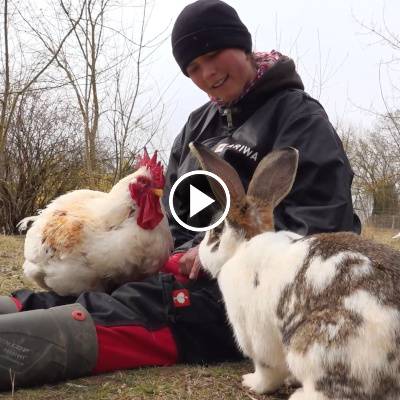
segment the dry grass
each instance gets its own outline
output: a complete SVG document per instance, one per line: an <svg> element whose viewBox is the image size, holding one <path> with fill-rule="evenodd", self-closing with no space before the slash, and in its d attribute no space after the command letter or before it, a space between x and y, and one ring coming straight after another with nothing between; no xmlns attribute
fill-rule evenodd
<svg viewBox="0 0 400 400"><path fill-rule="evenodd" d="M0 399L34 400L140 400L152 399L157 400L170 400L189 399L193 400L212 399L216 398L220 400L236 399L241 400L270 400L287 399L292 390L284 388L273 396L265 396L256 395L243 389L240 383L242 374L250 372L252 367L250 362L245 361L241 363L225 363L206 367L185 365L161 368L150 368L140 369L84 378L55 385L47 385L39 388L18 390L13 396L9 393L0 393ZM21 268L23 257L23 237L14 237L0 236L0 294L8 294L14 289L30 286L22 279ZM400 240L390 239L397 232L367 227L363 231L363 236L387 244L400 250Z"/></svg>
<svg viewBox="0 0 400 400"><path fill-rule="evenodd" d="M23 248L24 236L8 236L0 235L0 294L7 294L17 288L28 287L29 283L22 278L21 268L23 261Z"/></svg>
<svg viewBox="0 0 400 400"><path fill-rule="evenodd" d="M172 367L139 369L130 371L122 371L110 374L79 379L57 385L45 386L39 388L19 390L12 396L8 394L0 395L0 399L31 400L51 400L55 399L66 400L141 400L151 399L158 400L168 400L187 399L196 400L213 399L226 400L230 399L247 400L283 400L288 398L288 391L284 389L272 397L256 395L246 391L240 386L241 374L248 372L250 367L250 363L245 362L241 363L227 363L209 367L177 366Z"/></svg>
<svg viewBox="0 0 400 400"><path fill-rule="evenodd" d="M372 226L363 226L362 236L390 246L400 251L400 239L392 239L393 236L399 232L389 229L376 228Z"/></svg>

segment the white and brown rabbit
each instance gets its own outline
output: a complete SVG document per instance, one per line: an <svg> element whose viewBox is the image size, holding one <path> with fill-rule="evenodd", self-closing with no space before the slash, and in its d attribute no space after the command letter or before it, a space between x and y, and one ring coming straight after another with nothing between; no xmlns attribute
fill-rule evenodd
<svg viewBox="0 0 400 400"><path fill-rule="evenodd" d="M203 168L224 178L231 195L231 207L223 226L208 232L200 245L199 255L202 265L218 280L238 345L254 362L255 372L243 376L243 385L258 393L274 392L291 373L302 385L289 400L399 400L400 394L400 254L388 247L371 242L351 233L327 233L305 237L286 231L274 232L273 210L290 191L295 178L298 161L298 151L292 148L277 150L265 157L257 167L246 193L235 170L206 147L191 143L191 149ZM212 187L218 199L220 188Z"/></svg>

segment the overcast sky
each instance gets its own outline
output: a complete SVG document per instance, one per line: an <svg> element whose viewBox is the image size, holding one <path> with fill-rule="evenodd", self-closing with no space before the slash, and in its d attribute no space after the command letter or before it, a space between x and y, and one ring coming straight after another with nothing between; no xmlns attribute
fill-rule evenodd
<svg viewBox="0 0 400 400"><path fill-rule="evenodd" d="M374 117L360 108L374 108L381 112L384 108L381 98L379 82L379 65L392 59L394 53L392 49L379 43L376 37L367 32L358 22L371 26L383 27L384 23L400 36L400 0L394 0L227 0L235 8L253 36L254 50L263 51L278 50L294 59L308 92L319 99L333 121L338 119L368 128L373 123ZM207 101L207 97L181 74L172 56L169 39L157 53L151 68L151 75L165 95L169 118L166 126L168 135L171 139L177 135L191 111ZM149 28L152 33L164 28L170 33L173 22L183 7L192 2L184 0L156 0ZM387 81L386 64L382 68L382 77ZM385 93L390 96L388 85L384 84ZM400 74L398 70L397 83Z"/></svg>

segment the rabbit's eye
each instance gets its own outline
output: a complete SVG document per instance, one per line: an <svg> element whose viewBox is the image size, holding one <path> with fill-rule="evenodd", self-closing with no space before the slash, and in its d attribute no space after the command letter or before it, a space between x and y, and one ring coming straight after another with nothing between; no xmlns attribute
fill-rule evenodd
<svg viewBox="0 0 400 400"><path fill-rule="evenodd" d="M220 243L220 238L222 234L224 226L223 222L213 229L209 231L208 241L207 242L207 246L211 246L211 252L214 252L218 250Z"/></svg>
<svg viewBox="0 0 400 400"><path fill-rule="evenodd" d="M245 215L248 209L248 205L246 202L240 209L240 214L244 215L244 213Z"/></svg>
<svg viewBox="0 0 400 400"><path fill-rule="evenodd" d="M224 223L222 223L220 224L213 229L213 230L215 233L220 235L222 232L224 227Z"/></svg>

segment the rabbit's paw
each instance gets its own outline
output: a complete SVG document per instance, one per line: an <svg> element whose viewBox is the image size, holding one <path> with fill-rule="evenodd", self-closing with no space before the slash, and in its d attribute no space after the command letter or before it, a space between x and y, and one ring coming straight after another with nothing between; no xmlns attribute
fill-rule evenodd
<svg viewBox="0 0 400 400"><path fill-rule="evenodd" d="M328 398L321 393L320 392L312 391L306 391L303 389L298 389L297 391L292 394L289 398L289 400L328 400Z"/></svg>
<svg viewBox="0 0 400 400"><path fill-rule="evenodd" d="M275 374L271 371L268 373L261 373L257 371L256 372L248 374L242 376L242 385L259 394L264 393L270 393L276 391L282 384L283 380L280 375Z"/></svg>

